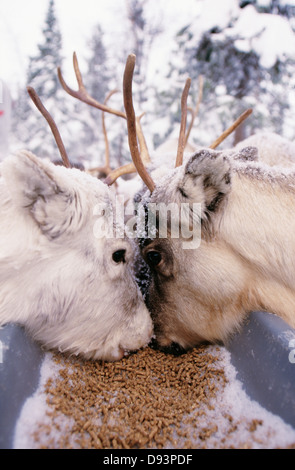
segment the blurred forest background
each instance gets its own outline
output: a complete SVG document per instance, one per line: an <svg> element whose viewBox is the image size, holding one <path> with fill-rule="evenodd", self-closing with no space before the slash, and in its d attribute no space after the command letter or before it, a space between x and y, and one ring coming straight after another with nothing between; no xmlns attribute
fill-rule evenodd
<svg viewBox="0 0 295 470"><path fill-rule="evenodd" d="M247 108L252 107L254 112L237 134L232 136L222 145L228 147L237 141L261 129L275 132L291 140L295 140L295 2L278 0L251 0L247 1L231 0L203 0L202 13L176 31L168 68L165 76L155 69L147 81L150 56L149 51L155 41L159 44L167 40L160 24L151 24L148 20L149 0L126 0L127 17L126 30L126 42L111 50L105 46L103 25L98 22L83 50L88 51L84 58L83 79L88 92L97 100L103 103L109 91L116 89L120 90L109 101L110 107L123 109L122 91L122 80L125 61L129 52L135 52L137 59L134 80L134 99L136 114L145 113L141 123L151 152L170 137L178 137L180 118L180 97L186 79L189 75L193 79L187 105L194 107L198 99L200 75L204 78L203 99L190 138L193 144L208 146ZM35 88L43 103L52 114L57 123L72 162L95 166L103 164L105 147L102 129L101 112L84 104L67 95L60 85L57 76L57 66L63 67L63 53L62 34L55 8L54 0L49 0L47 13L44 19L42 39L36 48L36 54L30 57L26 82ZM24 147L41 156L57 159L58 153L48 125L30 101L25 87L19 89L12 103L12 148ZM106 123L110 145L111 166L115 167L130 161L127 141L125 120L106 114Z"/></svg>

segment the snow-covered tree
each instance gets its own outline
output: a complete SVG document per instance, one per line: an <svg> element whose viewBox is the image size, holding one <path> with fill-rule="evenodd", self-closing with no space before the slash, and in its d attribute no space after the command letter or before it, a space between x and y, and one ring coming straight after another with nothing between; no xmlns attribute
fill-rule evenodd
<svg viewBox="0 0 295 470"><path fill-rule="evenodd" d="M82 130L82 125L77 103L71 97L67 96L59 83L57 72L57 68L62 65L62 38L57 18L55 12L54 0L49 0L48 8L43 29L42 41L37 46L37 51L35 55L30 57L27 74L27 84L34 88L45 106L50 112L57 124L72 162L75 163L85 155L81 143L80 134ZM17 140L39 156L48 157L54 160L59 160L59 153L49 127L45 120L31 102L26 89L22 89L14 106L14 133Z"/></svg>
<svg viewBox="0 0 295 470"><path fill-rule="evenodd" d="M35 56L30 57L27 78L27 82L33 85L40 97L47 99L55 96L60 87L56 71L58 67L62 65L63 58L61 54L62 48L62 36L60 30L58 21L55 13L54 0L49 0L48 12L46 13L45 24L42 30L43 34L43 39L41 43L37 45L38 51Z"/></svg>
<svg viewBox="0 0 295 470"><path fill-rule="evenodd" d="M88 92L93 98L102 103L103 103L108 92L109 82L109 77L107 67L107 56L104 44L104 33L100 25L101 24L97 24L90 38L87 43L87 54L86 61L87 67L86 71L83 75L83 81ZM102 132L102 126L101 111L84 103L80 103L80 107L83 114L83 134L81 137L88 154L89 158L94 165L99 166L103 165L105 148L104 139Z"/></svg>
<svg viewBox="0 0 295 470"><path fill-rule="evenodd" d="M273 0L240 0L240 7L243 8L248 5L252 5L260 12L265 13L278 14L290 18L294 16L295 12L295 5L287 2L289 1Z"/></svg>
<svg viewBox="0 0 295 470"><path fill-rule="evenodd" d="M180 116L179 98L187 75L191 76L192 82L190 97L192 103L196 102L198 90L198 76L203 75L205 80L203 100L197 124L192 134L194 142L207 146L246 108L253 107L254 111L251 117L245 124L246 134L252 133L260 127L283 134L293 140L295 133L290 124L290 113L294 113L295 36L292 27L294 7L278 0L259 0L251 1L225 0L221 2L210 0L203 0L199 16L183 27L176 37L176 50L172 58L169 79L173 85L165 90L161 90L160 99L164 110L169 104L171 120L170 131L175 127L175 120L179 122ZM230 145L228 141L223 145Z"/></svg>
<svg viewBox="0 0 295 470"><path fill-rule="evenodd" d="M134 73L133 86L133 96L135 107L138 112L146 112L142 122L148 144L153 148L154 146L154 131L157 135L158 129L156 124L155 103L156 93L153 82L148 82L147 78L150 65L150 55L155 41L162 32L162 27L159 18L153 17L153 10L150 6L149 0L127 0L127 15L129 22L129 49L128 54L131 50L136 56L136 65Z"/></svg>
<svg viewBox="0 0 295 470"><path fill-rule="evenodd" d="M108 69L107 60L108 58L106 48L104 42L104 33L100 24L98 24L94 29L93 34L89 41L89 46L90 56L88 60L88 70L85 78L85 82L90 93L96 100L103 102L109 90L110 73Z"/></svg>
<svg viewBox="0 0 295 470"><path fill-rule="evenodd" d="M114 67L114 60L113 53L109 54L105 44L105 34L100 24L97 24L94 28L92 34L87 43L87 55L86 59L87 67L86 71L83 75L83 80L89 94L99 102L104 103L110 92L116 89L120 92L114 94L106 104L115 109L123 109L123 99L121 89L122 76L120 76L120 83L117 79L117 71ZM102 112L95 108L83 104L83 127L84 131L83 136L83 141L88 153L91 157L91 166L104 166L106 147L103 131L102 120ZM126 131L127 126L125 120L121 118L105 112L105 124L108 139L110 158L110 164L112 168L125 163L125 159L131 159L128 151L128 147Z"/></svg>
<svg viewBox="0 0 295 470"><path fill-rule="evenodd" d="M107 50L105 46L104 33L101 26L97 25L88 43L89 54L87 60L88 68L84 81L88 91L99 101L103 102L110 91L115 89L119 92L114 94L108 103L111 107L123 110L122 81L125 61L129 52L134 52L136 56L136 65L133 83L133 97L137 114L147 110L147 118L145 118L146 129L150 128L147 120L152 118L149 107L152 90L147 87L147 68L149 60L150 47L160 28L156 23L151 24L147 19L149 0L127 0L126 5L126 15L127 19L125 36L126 40L121 42L117 50ZM130 162L130 153L128 143L126 121L120 118L106 113L105 120L109 141L111 166L115 167ZM91 116L85 120L86 138L91 144L92 154L97 156L93 159L99 165L103 164L104 144L101 121L101 113L95 109L90 110Z"/></svg>
<svg viewBox="0 0 295 470"><path fill-rule="evenodd" d="M144 53L145 37L147 23L145 18L144 9L147 0L128 0L127 3L128 14L128 18L130 22L131 27L131 31L133 39L133 51L135 54L137 59L135 72L134 75L134 80L138 85L139 102L143 102L145 100L144 91L145 86L144 75L144 69L147 58Z"/></svg>

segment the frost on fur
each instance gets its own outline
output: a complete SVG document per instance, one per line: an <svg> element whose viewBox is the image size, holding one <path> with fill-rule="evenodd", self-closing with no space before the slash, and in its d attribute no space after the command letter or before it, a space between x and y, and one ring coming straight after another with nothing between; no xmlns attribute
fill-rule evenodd
<svg viewBox="0 0 295 470"><path fill-rule="evenodd" d="M0 237L1 241L0 262L0 324L12 322L24 325L34 338L47 347L82 355L89 358L112 360L120 359L126 350L135 350L147 344L152 334L151 320L135 281L133 270L133 258L134 248L131 240L95 237L93 229L97 217L94 210L97 204L113 205L112 196L108 187L100 181L76 169L67 169L42 160L27 151L21 151L2 162L0 171L1 217ZM119 251L125 256L116 261L112 254Z"/></svg>

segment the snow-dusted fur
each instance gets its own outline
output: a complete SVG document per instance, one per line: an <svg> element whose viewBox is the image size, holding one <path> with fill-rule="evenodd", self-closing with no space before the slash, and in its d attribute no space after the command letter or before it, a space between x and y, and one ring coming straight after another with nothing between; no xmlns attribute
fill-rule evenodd
<svg viewBox="0 0 295 470"><path fill-rule="evenodd" d="M262 131L254 134L240 142L233 148L223 150L228 156L233 155L233 159L238 154L247 161L247 149L252 149L252 154L254 153L254 149L256 149L256 156L250 158L258 160L270 166L278 166L286 168L290 168L295 167L295 143L275 133L266 131ZM157 148L152 155L152 161L150 165L150 171L154 179L157 179L161 176L166 174L168 168L172 169L175 164L178 143L176 139L170 139ZM188 143L184 150L184 160L187 160L190 156L203 148L198 145L193 145Z"/></svg>
<svg viewBox="0 0 295 470"><path fill-rule="evenodd" d="M113 360L120 359L126 350L133 350L146 345L152 335L152 325L150 317L134 279L133 268L134 247L130 240L94 236L94 227L98 217L95 210L98 204L103 204L107 207L112 204L110 189L100 181L76 169L67 169L42 160L27 151L21 151L3 161L0 167L0 205L1 215L0 238L0 324L12 322L24 325L34 338L46 346L96 359ZM123 260L116 262L111 255L118 250L126 250Z"/></svg>
<svg viewBox="0 0 295 470"><path fill-rule="evenodd" d="M184 249L183 238L162 238L146 239L141 245L143 257L151 265L152 277L147 299L155 326L155 333L159 344L166 347L175 342L185 348L193 346L202 341L225 341L240 326L249 311L258 310L274 312L295 328L295 175L246 158L231 154L204 149L191 157L186 164L167 173L165 177L156 182L156 188L148 200L153 203L201 203L201 241L199 247L194 249Z"/></svg>
<svg viewBox="0 0 295 470"><path fill-rule="evenodd" d="M261 131L240 142L235 146L234 150L239 151L245 147L253 146L257 148L258 158L261 161L271 166L281 166L287 168L292 168L295 164L295 143L277 134L270 132Z"/></svg>

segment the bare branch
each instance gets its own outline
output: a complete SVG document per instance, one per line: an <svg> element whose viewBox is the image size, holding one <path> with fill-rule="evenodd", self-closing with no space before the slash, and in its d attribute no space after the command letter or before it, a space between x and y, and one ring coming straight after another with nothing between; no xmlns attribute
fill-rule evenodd
<svg viewBox="0 0 295 470"><path fill-rule="evenodd" d="M181 103L181 123L179 136L177 153L176 162L176 167L181 166L183 162L183 156L185 145L185 133L186 129L187 113L187 98L191 83L191 78L187 78L185 86L182 94Z"/></svg>
<svg viewBox="0 0 295 470"><path fill-rule="evenodd" d="M242 113L236 121L226 130L211 144L209 148L214 149L218 147L237 127L251 114L253 110L250 108L243 113Z"/></svg>
<svg viewBox="0 0 295 470"><path fill-rule="evenodd" d="M54 120L48 111L42 103L34 88L28 85L27 90L32 100L37 108L45 118L49 125L59 150L64 166L71 169L71 165L64 145L56 124Z"/></svg>

